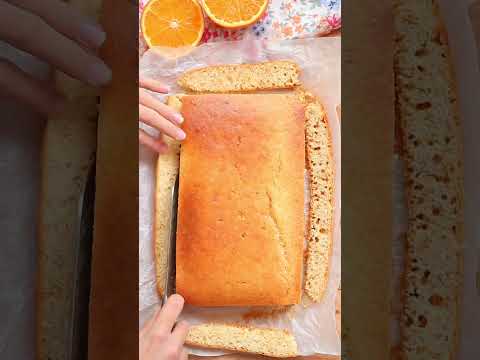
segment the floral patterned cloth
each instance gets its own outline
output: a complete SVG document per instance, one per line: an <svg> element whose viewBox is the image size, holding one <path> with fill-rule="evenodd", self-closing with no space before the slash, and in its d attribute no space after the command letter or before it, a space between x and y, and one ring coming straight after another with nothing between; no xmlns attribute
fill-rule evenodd
<svg viewBox="0 0 480 360"><path fill-rule="evenodd" d="M229 40L240 40L246 36L251 35L261 38L276 39L289 39L314 36L322 36L341 28L341 0L271 0L267 10L260 20L254 24L244 29L238 30L229 30L219 27L207 18L205 29L202 41L207 42ZM139 0L140 17L142 11L148 0Z"/></svg>

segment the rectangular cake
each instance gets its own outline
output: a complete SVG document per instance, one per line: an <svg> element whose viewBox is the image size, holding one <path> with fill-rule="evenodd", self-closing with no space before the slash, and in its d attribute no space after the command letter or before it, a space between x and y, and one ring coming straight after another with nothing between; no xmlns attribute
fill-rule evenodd
<svg viewBox="0 0 480 360"><path fill-rule="evenodd" d="M285 305L299 303L301 295L304 233L304 215L305 109L296 96L281 94L258 94L252 95L212 94L187 96L182 99L182 113L185 119L183 128L188 136L181 146L176 258L176 289L191 305L210 306Z"/></svg>

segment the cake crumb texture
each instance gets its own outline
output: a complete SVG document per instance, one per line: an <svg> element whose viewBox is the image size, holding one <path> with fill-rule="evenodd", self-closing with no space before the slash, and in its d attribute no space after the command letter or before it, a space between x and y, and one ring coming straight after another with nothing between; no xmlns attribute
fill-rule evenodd
<svg viewBox="0 0 480 360"><path fill-rule="evenodd" d="M408 217L407 244L403 295L403 307L400 324L401 340L400 348L401 359L457 359L459 319L459 307L462 284L462 204L463 200L460 123L457 100L447 35L437 2L430 0L394 0L395 35L395 50L394 59L396 98L396 111L402 135L403 158L405 162L405 176Z"/></svg>
<svg viewBox="0 0 480 360"><path fill-rule="evenodd" d="M166 153L158 156L156 171L155 207L154 234L154 246L157 289L161 297L163 295L163 288L165 281L167 262L166 243L169 241L172 200L172 191L179 169L180 146L179 142L167 137L163 137L163 141L168 145L168 149ZM178 111L181 109L181 96L169 96L166 103Z"/></svg>
<svg viewBox="0 0 480 360"><path fill-rule="evenodd" d="M226 65L210 66L191 70L184 73L178 80L179 85L186 90L205 93L218 92L222 93L227 92L241 92L262 90L285 89L292 88L300 84L299 76L300 72L298 65L291 61L273 61L264 63L248 64Z"/></svg>
<svg viewBox="0 0 480 360"><path fill-rule="evenodd" d="M308 172L310 187L309 218L308 222L307 253L305 273L305 292L314 302L320 302L328 286L329 273L333 243L334 197L334 164L332 139L327 117L323 107L315 96L299 88L298 94L299 98L306 103L306 165Z"/></svg>
<svg viewBox="0 0 480 360"><path fill-rule="evenodd" d="M296 356L298 352L296 342L294 336L286 330L277 329L259 328L252 327L233 324L226 324L208 323L191 327L186 340L186 344L198 347L231 350L229 351L245 352L275 357L291 357Z"/></svg>

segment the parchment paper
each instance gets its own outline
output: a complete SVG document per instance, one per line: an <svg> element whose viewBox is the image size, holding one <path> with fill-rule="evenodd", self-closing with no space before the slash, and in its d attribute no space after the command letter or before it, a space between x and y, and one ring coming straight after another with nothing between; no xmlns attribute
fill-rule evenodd
<svg viewBox="0 0 480 360"><path fill-rule="evenodd" d="M328 287L322 303L312 305L304 295L301 304L293 307L289 312L272 317L249 320L250 325L288 329L295 335L300 355L311 355L316 353L340 355L340 340L336 331L335 314L335 298L340 282L340 251L341 247L340 220L340 128L335 108L340 104L340 65L341 55L339 38L314 38L299 40L268 42L254 41L250 39L234 42L204 44L185 56L176 60L167 60L161 57L153 50L148 51L142 58L140 64L140 74L162 80L171 86L171 93L182 92L174 82L178 75L191 68L209 65L231 63L248 63L279 59L288 59L297 62L302 69L301 79L307 89L319 97L326 109L333 136L334 154L336 166L335 193L335 211L334 246ZM142 147L140 151L139 187L140 205L139 253L140 257L139 270L140 277L139 294L140 325L150 317L159 301L156 289L152 239L154 186L155 176L154 166L156 159L153 153ZM193 324L215 321L220 322L236 322L247 323L242 317L250 308L200 308L187 305L181 317ZM226 352L190 349L190 352L199 355L220 355Z"/></svg>

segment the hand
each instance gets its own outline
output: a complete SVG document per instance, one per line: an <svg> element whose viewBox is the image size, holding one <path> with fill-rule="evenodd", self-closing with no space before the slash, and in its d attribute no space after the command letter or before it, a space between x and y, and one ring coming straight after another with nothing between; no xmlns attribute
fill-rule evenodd
<svg viewBox="0 0 480 360"><path fill-rule="evenodd" d="M140 121L158 130L162 133L172 138L180 141L185 139L186 135L183 130L178 127L183 121L181 114L152 96L144 89L146 89L160 93L168 93L168 88L156 80L145 78L140 78L139 85L139 115ZM166 151L167 146L161 137L157 138L152 137L140 128L139 133L139 142L149 147L155 151L162 153Z"/></svg>
<svg viewBox="0 0 480 360"><path fill-rule="evenodd" d="M139 360L188 360L188 354L186 350L183 346L188 333L189 326L184 320L174 325L183 308L184 300L180 295L175 294L169 297L166 303L143 328L140 332L139 339Z"/></svg>
<svg viewBox="0 0 480 360"><path fill-rule="evenodd" d="M68 5L60 0L0 0L0 39L21 50L26 51L76 79L94 86L103 86L111 81L111 70L93 53L103 44L106 35L99 25L81 15ZM15 98L22 100L41 112L48 113L62 105L64 100L50 85L31 77L9 61L0 57L0 90Z"/></svg>

